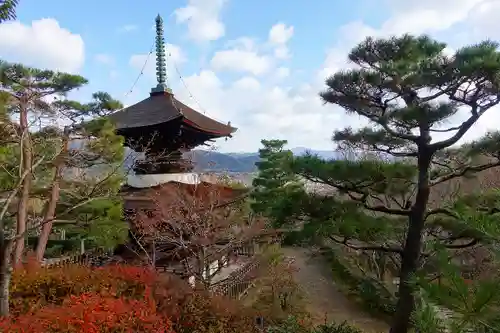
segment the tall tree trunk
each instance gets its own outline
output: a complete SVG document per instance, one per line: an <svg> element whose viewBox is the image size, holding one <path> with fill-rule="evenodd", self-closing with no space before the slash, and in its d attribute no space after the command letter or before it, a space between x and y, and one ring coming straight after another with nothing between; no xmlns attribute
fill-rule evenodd
<svg viewBox="0 0 500 333"><path fill-rule="evenodd" d="M411 326L411 316L414 309L414 289L411 283L411 279L417 270L419 264L422 242L422 234L425 222L425 217L430 190L429 179L429 168L432 154L427 153L422 155L418 161L419 174L417 187L418 187L416 198L411 213L409 220L409 226L402 257L402 263L400 275L400 282L398 290L398 300L396 305L396 309L391 328L389 333L407 333Z"/></svg>
<svg viewBox="0 0 500 333"><path fill-rule="evenodd" d="M26 228L29 199L32 181L32 145L29 130L28 118L27 101L22 97L20 108L20 129L22 137L21 144L22 149L21 154L22 161L21 162L19 175L26 173L26 176L23 180L21 186L21 190L18 197L17 216L17 226L16 235L24 235L16 240L13 259L13 264L16 265L20 263L22 259L24 247Z"/></svg>
<svg viewBox="0 0 500 333"><path fill-rule="evenodd" d="M68 149L69 138L65 132L62 144L62 149L57 159L56 157L54 175L49 200L46 205L44 217L42 223L42 227L35 252L36 260L40 262L43 259L50 233L51 233L57 205L60 195L60 185L59 183L66 156Z"/></svg>
<svg viewBox="0 0 500 333"><path fill-rule="evenodd" d="M0 317L5 317L9 315L9 291L11 272L12 268L10 264L10 260L12 249L13 244L11 240L5 240L0 247Z"/></svg>

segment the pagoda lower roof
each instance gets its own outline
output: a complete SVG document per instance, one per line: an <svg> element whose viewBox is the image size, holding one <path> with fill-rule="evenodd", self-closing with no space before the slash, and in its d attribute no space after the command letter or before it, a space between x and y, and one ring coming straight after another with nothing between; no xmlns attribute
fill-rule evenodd
<svg viewBox="0 0 500 333"><path fill-rule="evenodd" d="M179 120L190 127L217 137L229 136L238 129L226 124L224 124L210 118L178 101L172 94L168 92L151 94L150 97L110 115L110 119L115 123L117 130L124 130L152 126L170 122L175 120Z"/></svg>

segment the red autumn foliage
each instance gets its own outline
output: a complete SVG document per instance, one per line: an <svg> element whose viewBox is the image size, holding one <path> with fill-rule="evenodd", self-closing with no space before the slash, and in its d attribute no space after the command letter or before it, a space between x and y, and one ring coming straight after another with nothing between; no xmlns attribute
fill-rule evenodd
<svg viewBox="0 0 500 333"><path fill-rule="evenodd" d="M35 333L81 333L113 333L117 332L160 333L172 333L170 321L156 312L154 306L147 302L120 298L105 297L99 294L83 294L78 296L72 296L64 301L61 307L53 305L42 308L36 312L21 315L11 321L0 322L0 331L4 332Z"/></svg>
<svg viewBox="0 0 500 333"><path fill-rule="evenodd" d="M43 306L51 304L61 305L64 300L70 296L93 292L102 294L111 293L117 297L134 298L143 298L148 286L152 286L156 280L155 273L145 268L129 266L111 266L104 268L89 269L86 265L72 265L62 268L46 268L30 266L15 270L13 274L10 288L11 294L11 312L15 314L24 313L36 310Z"/></svg>
<svg viewBox="0 0 500 333"><path fill-rule="evenodd" d="M11 302L12 316L8 320L0 321L0 332L52 333L73 332L168 332L183 333L192 332L194 327L198 333L218 333L255 332L253 315L245 310L238 304L224 298L214 297L208 293L194 290L174 276L160 276L147 268L128 266L110 266L92 269L85 266L72 265L67 267L53 268L29 267L17 270L13 273L11 289Z"/></svg>

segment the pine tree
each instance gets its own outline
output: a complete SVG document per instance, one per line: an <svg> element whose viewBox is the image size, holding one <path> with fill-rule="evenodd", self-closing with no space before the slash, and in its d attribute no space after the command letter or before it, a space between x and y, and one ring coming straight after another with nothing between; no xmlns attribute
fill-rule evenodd
<svg viewBox="0 0 500 333"><path fill-rule="evenodd" d="M0 142L0 161L2 165L0 172L0 194L2 199L0 209L0 315L8 315L8 288L11 265L20 262L26 237L31 234L40 234L36 252L38 260L42 259L53 224L63 225L76 231L83 237L91 235L98 243L110 248L110 239L123 240L126 234L126 227L121 218L121 201L118 194L123 179L122 164L124 160L123 138L116 135L113 125L102 116L122 107L121 103L111 98L109 94L101 92L94 94L91 102L84 104L63 98L67 93L86 84L87 80L80 76L26 67L22 65L0 62L0 88L2 92L2 116L0 120L0 132L5 133Z"/></svg>
<svg viewBox="0 0 500 333"><path fill-rule="evenodd" d="M43 160L33 160L34 152L34 144L30 134L33 127L33 121L40 121L42 116L49 115L52 111L49 103L45 100L48 96L55 95L61 96L87 83L86 79L81 76L31 68L18 64L12 64L0 61L0 89L9 95L9 112L19 117L19 122L17 126L17 136L20 147L20 162L18 175L21 175L21 185L18 195L17 214L17 234L24 234L26 229L29 200L33 177L33 165L42 163L46 156L39 157ZM21 259L24 247L24 240L20 237L16 242L13 256L14 264L18 263Z"/></svg>
<svg viewBox="0 0 500 333"><path fill-rule="evenodd" d="M0 0L0 23L4 21L17 19L16 18L16 7L20 1L16 0Z"/></svg>
<svg viewBox="0 0 500 333"><path fill-rule="evenodd" d="M333 188L330 196L310 194L298 201L310 233L359 251L377 251L397 258L400 272L400 282L391 333L407 333L412 325L412 314L436 312L423 301L441 294L439 300L459 313L456 330L471 327L478 332L491 332L500 317L493 311L498 304L499 294L492 286L500 280L496 275L487 281L479 281L471 289L460 277L454 258L457 249L466 249L480 242L492 249L500 234L497 226L500 198L499 192L464 193L438 192L444 188L476 173L500 166L500 135L493 132L474 142L458 146L459 142L481 117L500 102L500 55L497 43L487 41L460 49L451 56L444 54L445 45L426 36L417 37L406 35L398 38L382 39L369 38L350 51L349 58L358 68L338 72L326 80L327 90L320 94L325 103L340 105L347 113L362 116L370 125L357 130L350 128L336 131L333 137L339 148L362 152L374 152L384 158L372 158L326 161L311 155L295 158L290 166L295 173L311 181ZM430 282L436 280L436 274L456 288L439 288ZM467 118L456 125L448 125L465 111ZM422 318L430 319L424 315L414 321L422 327ZM446 297L445 303L443 295L451 293L453 297Z"/></svg>
<svg viewBox="0 0 500 333"><path fill-rule="evenodd" d="M35 252L38 260L42 260L44 255L47 241L55 218L58 212L63 213L68 207L72 207L69 227L75 229L74 224L79 225L76 229L82 238L90 236L94 242L107 248L111 248L118 242L123 241L125 233L125 225L121 221L121 199L117 196L123 177L122 166L124 158L123 138L116 135L113 125L104 117L115 110L122 108L122 104L112 98L109 94L103 92L93 93L93 99L90 103L84 104L66 100L53 102L53 108L59 121L65 119L72 122L70 126L65 126L63 130L49 131L55 134L56 149L59 153L51 163L50 174L50 191L44 213L40 235ZM69 196L67 191L60 195L60 184L63 180L65 188L72 188ZM71 148L71 143L80 142L82 147ZM72 177L64 177L65 170Z"/></svg>
<svg viewBox="0 0 500 333"><path fill-rule="evenodd" d="M259 149L259 154L260 160L257 164L259 171L257 177L253 179L253 184L254 189L251 196L252 200L251 209L256 213L272 217L274 225L281 225L291 214L293 206L289 206L295 197L295 193L299 191L302 187L297 176L292 173L288 166L293 156L292 152L284 148L287 143L285 140L262 140L263 148Z"/></svg>

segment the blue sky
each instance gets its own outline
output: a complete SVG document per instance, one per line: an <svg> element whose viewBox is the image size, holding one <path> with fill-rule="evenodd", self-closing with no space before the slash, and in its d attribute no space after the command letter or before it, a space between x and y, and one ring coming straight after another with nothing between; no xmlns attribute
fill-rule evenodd
<svg viewBox="0 0 500 333"><path fill-rule="evenodd" d="M128 0L97 1L93 0L82 2L78 5L68 6L68 1L56 0L41 1L37 0L21 0L17 16L21 22L27 23L42 18L55 18L61 26L73 32L80 34L85 42L85 51L86 61L80 73L90 79L93 86L115 93L122 93L130 88L140 71L136 68L128 68L130 57L135 54L143 54L148 52L154 40L154 32L152 28L156 15L160 14L164 20L166 42L180 46L188 59L182 66L181 74L188 76L198 71L204 58L210 57L218 49L224 46L227 42L243 36L251 36L264 41L267 37L270 27L279 22L293 24L295 33L288 46L295 51L293 58L286 62L292 67L311 72L323 61L328 49L335 41L335 30L350 21L362 19L369 21L377 20L377 16L366 7L362 10L364 1L352 5L352 1L345 0L337 1L321 0L316 2L315 6L311 6L305 1L267 1L263 0L249 1L234 0L228 2L221 11L220 18L224 21L226 33L223 38L210 42L193 42L187 35L185 26L176 24L175 10L186 6L186 1L177 0L171 1L152 0L145 6L136 1ZM101 54L107 54L113 57L120 72L120 80L110 80L109 73L95 61L94 57ZM375 10L376 6L368 6ZM364 12L364 17L359 15Z"/></svg>
<svg viewBox="0 0 500 333"><path fill-rule="evenodd" d="M21 0L18 12L19 21L0 25L0 58L35 66L75 72L89 78L90 84L73 96L85 100L94 90L108 91L128 105L147 97L150 89L154 84L154 56L149 58L145 71L131 93L127 94L138 75L154 40L154 18L159 13L165 21L165 38L171 49L169 80L176 96L190 105L221 121L230 121L240 129L234 139L218 142L217 147L222 151L255 151L263 138L285 138L294 146L304 146L317 149L332 149L330 137L334 129L360 124L359 119L349 117L335 106L322 106L317 95L322 88L324 78L335 71L350 66L345 60L348 50L368 35L386 36L408 32L417 34L427 33L450 43L450 49L485 38L497 38L500 26L492 13L500 8L498 0L443 0L439 2L428 0L318 0L309 2L296 0L251 1L235 0L180 0L139 2L128 0L89 1L35 0ZM174 64L181 73L184 83L179 80Z"/></svg>

